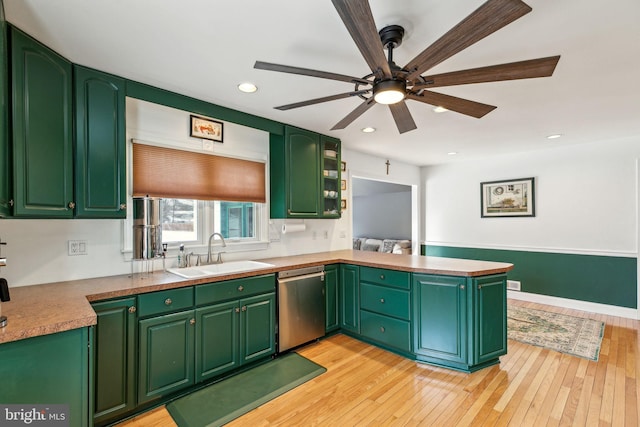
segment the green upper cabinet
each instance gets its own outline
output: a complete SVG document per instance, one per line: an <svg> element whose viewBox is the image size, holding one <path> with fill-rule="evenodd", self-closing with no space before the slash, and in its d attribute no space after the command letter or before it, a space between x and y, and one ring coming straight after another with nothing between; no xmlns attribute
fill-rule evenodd
<svg viewBox="0 0 640 427"><path fill-rule="evenodd" d="M324 145L330 142L334 145L328 147L336 152L336 157L330 159L328 164L333 161L331 176L334 182L330 185L338 187L335 191L339 191L340 171L335 164L339 165L340 145L338 140L320 135L303 129L287 126L283 136L272 134L270 140L270 176L271 198L271 218L335 218L340 216L339 205L337 209L331 208L328 215L324 214L325 205L324 200L325 181L324 176ZM335 199L339 200L338 192Z"/></svg>
<svg viewBox="0 0 640 427"><path fill-rule="evenodd" d="M126 214L125 101L125 80L114 76L79 66L74 66L75 109L75 195L76 207L75 216L79 218L125 218Z"/></svg>
<svg viewBox="0 0 640 427"><path fill-rule="evenodd" d="M321 185L322 217L327 218L339 218L341 213L341 158L340 141L336 139L321 135L320 137L321 143L321 159L322 181Z"/></svg>
<svg viewBox="0 0 640 427"><path fill-rule="evenodd" d="M14 215L23 217L72 218L74 205L73 191L72 78L72 67L70 62L53 51L15 28L11 27L10 35L11 43L13 158L15 210Z"/></svg>
<svg viewBox="0 0 640 427"><path fill-rule="evenodd" d="M12 213L12 181L12 177L9 146L10 148L9 119L9 100L8 55L7 29L2 1L0 0L0 217L10 216Z"/></svg>

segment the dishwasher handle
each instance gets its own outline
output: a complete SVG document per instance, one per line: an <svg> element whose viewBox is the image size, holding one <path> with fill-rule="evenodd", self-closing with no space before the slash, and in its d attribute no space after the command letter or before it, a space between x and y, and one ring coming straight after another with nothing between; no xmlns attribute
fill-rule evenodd
<svg viewBox="0 0 640 427"><path fill-rule="evenodd" d="M324 271L321 272L308 274L296 276L285 278L278 278L278 283L285 283L293 281L301 280L318 277L321 277L321 280L324 281L325 273Z"/></svg>

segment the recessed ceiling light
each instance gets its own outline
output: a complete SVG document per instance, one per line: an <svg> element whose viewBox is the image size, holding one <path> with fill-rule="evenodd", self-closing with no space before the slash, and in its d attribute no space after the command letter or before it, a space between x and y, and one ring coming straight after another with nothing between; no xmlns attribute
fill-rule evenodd
<svg viewBox="0 0 640 427"><path fill-rule="evenodd" d="M452 151L447 153L447 154L451 156L459 154L457 153L459 152Z"/></svg>
<svg viewBox="0 0 640 427"><path fill-rule="evenodd" d="M246 82L238 85L238 89L243 92L248 93L252 93L257 91L257 87L252 83Z"/></svg>
<svg viewBox="0 0 640 427"><path fill-rule="evenodd" d="M361 129L361 131L365 133L371 133L376 131L376 128L370 127L366 127Z"/></svg>
<svg viewBox="0 0 640 427"><path fill-rule="evenodd" d="M555 139L559 138L563 136L562 134L551 134L553 135L549 135L545 138L550 139Z"/></svg>
<svg viewBox="0 0 640 427"><path fill-rule="evenodd" d="M433 111L437 113L441 113L449 111L449 110L441 106L437 106L433 108Z"/></svg>

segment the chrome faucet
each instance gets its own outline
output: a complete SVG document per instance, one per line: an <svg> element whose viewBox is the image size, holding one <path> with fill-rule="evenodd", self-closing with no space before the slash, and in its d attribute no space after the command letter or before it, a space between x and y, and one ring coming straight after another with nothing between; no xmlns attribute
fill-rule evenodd
<svg viewBox="0 0 640 427"><path fill-rule="evenodd" d="M216 261L212 261L212 256L211 247L213 238L217 235L220 239L222 243L222 247L226 247L226 243L223 237L220 233L216 232L215 232L210 235L208 243L208 244L207 264L219 264L223 262L221 256L222 252L218 252Z"/></svg>

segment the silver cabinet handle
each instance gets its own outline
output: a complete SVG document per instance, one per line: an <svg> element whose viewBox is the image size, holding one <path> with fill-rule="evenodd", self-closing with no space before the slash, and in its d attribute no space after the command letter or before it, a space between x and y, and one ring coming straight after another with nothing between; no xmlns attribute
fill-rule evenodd
<svg viewBox="0 0 640 427"><path fill-rule="evenodd" d="M74 209L76 204L74 203L76 202L71 201L68 203L68 207L71 209Z"/></svg>
<svg viewBox="0 0 640 427"><path fill-rule="evenodd" d="M240 310L237 306L235 309L235 313L239 313L240 311Z"/></svg>
<svg viewBox="0 0 640 427"><path fill-rule="evenodd" d="M383 326L381 327L380 328L381 333L384 333L385 332L385 328Z"/></svg>
<svg viewBox="0 0 640 427"><path fill-rule="evenodd" d="M129 306L128 312L133 314L133 312L134 314L137 310L135 306L131 306L130 308Z"/></svg>
<svg viewBox="0 0 640 427"><path fill-rule="evenodd" d="M126 209L126 205L125 203L121 203L119 206L120 211L121 210L125 210Z"/></svg>
<svg viewBox="0 0 640 427"><path fill-rule="evenodd" d="M385 302L384 298L382 298L379 300L381 301L379 302L384 304Z"/></svg>
<svg viewBox="0 0 640 427"><path fill-rule="evenodd" d="M241 310L244 312L248 311L247 310L247 307L246 306L242 306Z"/></svg>
<svg viewBox="0 0 640 427"><path fill-rule="evenodd" d="M189 323L191 324L189 325L193 325L197 322L196 321L193 317L192 319L190 319Z"/></svg>
<svg viewBox="0 0 640 427"><path fill-rule="evenodd" d="M168 299L165 299L164 304L168 306L172 304L172 300L170 298L166 298Z"/></svg>
<svg viewBox="0 0 640 427"><path fill-rule="evenodd" d="M239 288L237 288L239 292L241 292L245 289L244 288L241 284L240 286L237 287Z"/></svg>
<svg viewBox="0 0 640 427"><path fill-rule="evenodd" d="M465 289L465 285L460 285L460 289L463 290Z"/></svg>
<svg viewBox="0 0 640 427"><path fill-rule="evenodd" d="M381 280L384 280L385 278L384 274L381 274L380 277Z"/></svg>

